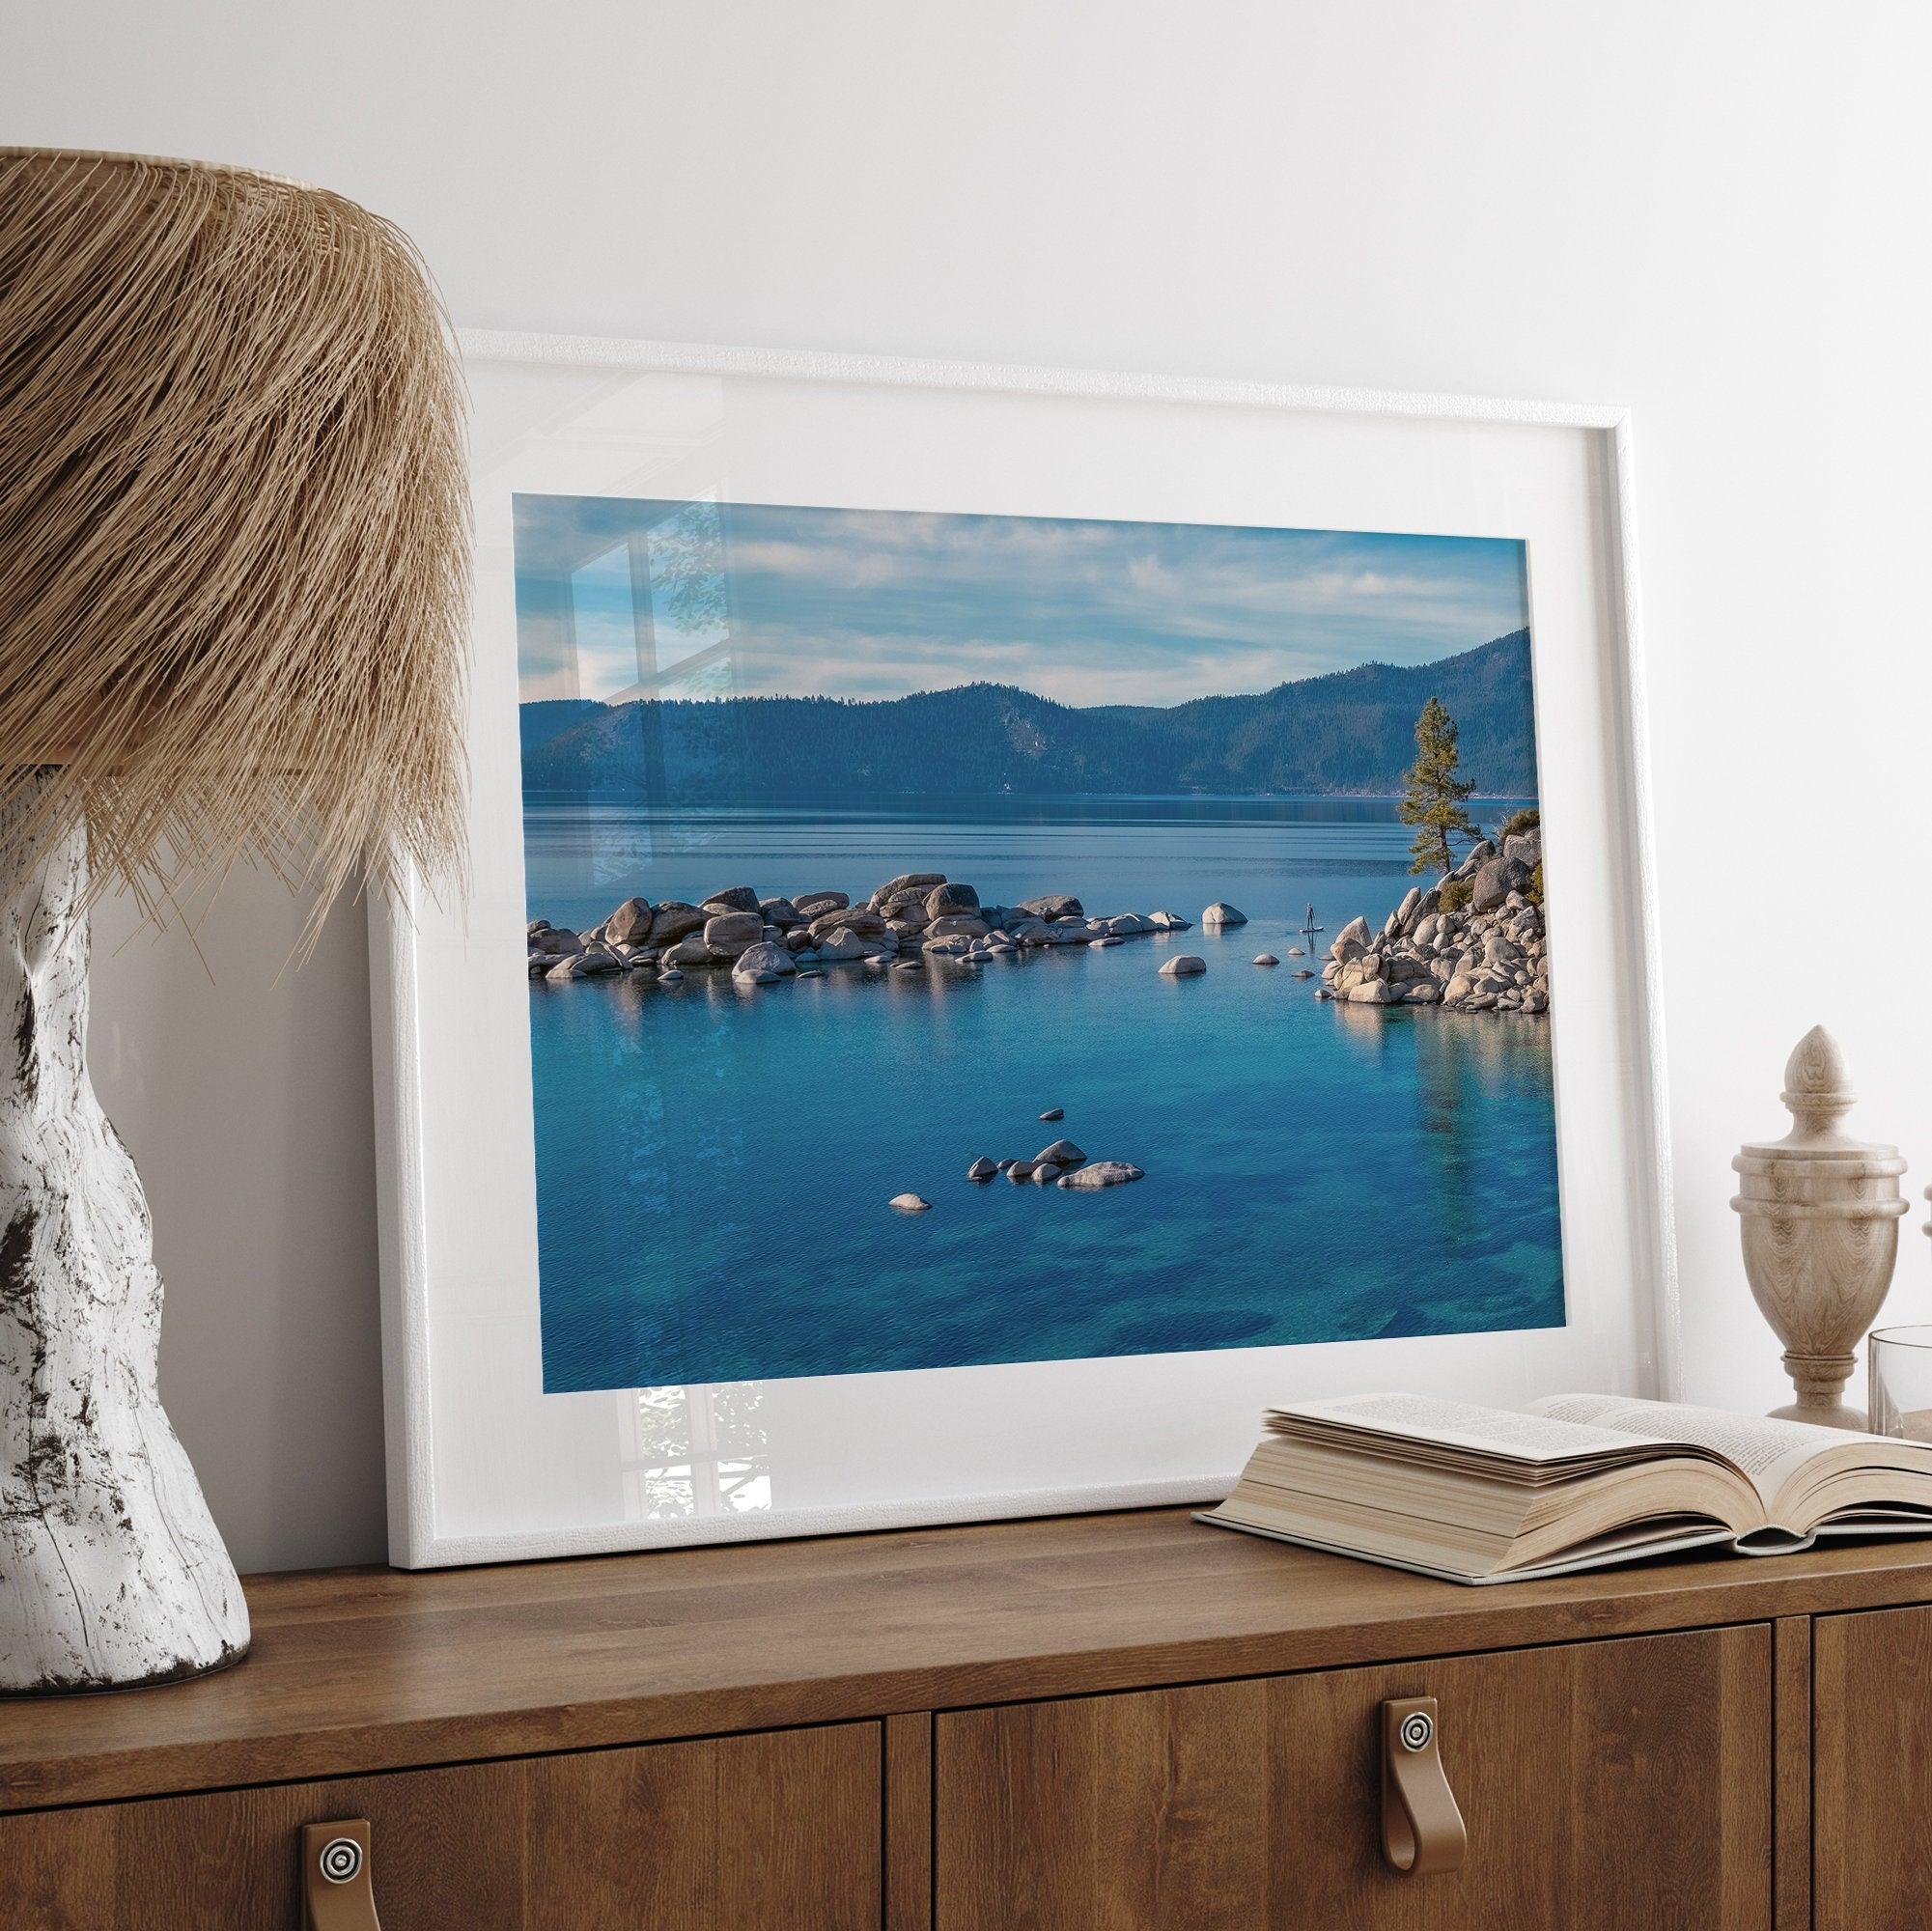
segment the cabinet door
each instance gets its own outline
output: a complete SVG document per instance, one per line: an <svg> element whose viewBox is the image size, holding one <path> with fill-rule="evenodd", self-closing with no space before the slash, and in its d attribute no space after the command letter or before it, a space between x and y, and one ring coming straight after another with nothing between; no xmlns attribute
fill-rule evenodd
<svg viewBox="0 0 1932 1931"><path fill-rule="evenodd" d="M1932 1922L1932 1608L1912 1608L1822 1616L1813 1625L1813 1895L1815 1931L1921 1931Z"/></svg>
<svg viewBox="0 0 1932 1931"><path fill-rule="evenodd" d="M958 1713L939 1719L937 1749L937 1931L1760 1931L1770 1923L1770 1638L1762 1625ZM1379 1706L1386 1698L1436 1696L1441 1754L1469 1829L1467 1858L1459 1870L1421 1878L1398 1874L1381 1860Z"/></svg>
<svg viewBox="0 0 1932 1931"><path fill-rule="evenodd" d="M876 1931L880 1920L881 1743L876 1723L837 1726L0 1817L0 1925L20 1931L297 1931L302 1922L299 1844L302 1824L365 1816L372 1822L371 1871L382 1931Z"/></svg>

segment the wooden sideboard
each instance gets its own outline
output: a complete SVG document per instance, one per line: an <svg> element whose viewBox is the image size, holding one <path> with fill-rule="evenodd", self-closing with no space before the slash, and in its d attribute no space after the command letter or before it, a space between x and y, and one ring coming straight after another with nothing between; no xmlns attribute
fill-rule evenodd
<svg viewBox="0 0 1932 1931"><path fill-rule="evenodd" d="M186 1686L89 1698L0 1702L0 1927L22 1931L294 1931L303 1924L302 1826L363 1819L383 1931L1921 1931L1932 1922L1932 1542L1842 1548L1772 1561L1696 1560L1474 1591L1216 1531L1162 1510L408 1576L383 1570L261 1578L250 1585L257 1645L240 1668ZM1401 1874L1383 1859L1380 1707L1433 1696L1441 1759L1468 1830L1457 1869Z"/></svg>

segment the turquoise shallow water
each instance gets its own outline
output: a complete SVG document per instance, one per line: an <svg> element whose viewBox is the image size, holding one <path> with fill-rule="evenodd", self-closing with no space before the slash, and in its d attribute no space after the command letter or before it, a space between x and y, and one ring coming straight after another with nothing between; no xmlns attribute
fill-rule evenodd
<svg viewBox="0 0 1932 1931"><path fill-rule="evenodd" d="M857 898L898 871L940 870L1000 902L1067 889L1096 913L1170 908L1197 923L1188 934L995 960L977 972L871 973L853 966L748 993L704 974L668 993L638 977L531 987L545 1385L554 1391L1560 1325L1563 1309L1548 1022L1522 1016L1336 1007L1289 975L1302 907L1312 899L1327 941L1358 910L1378 921L1407 888L1406 835L1386 799L922 801L807 813L533 801L525 813L530 914L587 925L630 893L692 900L738 882L767 895L838 886ZM1144 1181L1089 1194L964 1179L976 1155L1027 1157L1063 1133L1092 1157L1131 1160ZM1198 928L1202 906L1231 899L1252 921L1217 937ZM1156 970L1177 949L1207 959L1205 976L1172 982ZM906 1217L885 1203L910 1189L934 1210Z"/></svg>

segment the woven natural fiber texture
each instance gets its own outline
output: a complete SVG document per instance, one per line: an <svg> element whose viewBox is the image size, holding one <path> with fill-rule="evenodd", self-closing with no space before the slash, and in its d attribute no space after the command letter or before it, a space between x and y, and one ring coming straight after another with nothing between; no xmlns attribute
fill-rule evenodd
<svg viewBox="0 0 1932 1931"><path fill-rule="evenodd" d="M463 864L462 720L469 582L462 384L440 305L414 247L393 225L328 192L243 171L138 157L0 149L0 886L23 878L51 840L86 824L97 883L126 883L162 919L217 883L237 860L263 862L317 894L310 938L329 901L359 876L393 884L410 859L431 882L460 880Z"/></svg>

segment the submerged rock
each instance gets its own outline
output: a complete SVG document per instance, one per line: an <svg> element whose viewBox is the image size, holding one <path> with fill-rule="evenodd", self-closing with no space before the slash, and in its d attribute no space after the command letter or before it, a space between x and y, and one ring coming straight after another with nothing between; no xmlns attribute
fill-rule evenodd
<svg viewBox="0 0 1932 1931"><path fill-rule="evenodd" d="M1279 965L1279 959L1274 954L1265 952L1256 956L1253 962L1256 966L1274 967Z"/></svg>
<svg viewBox="0 0 1932 1931"><path fill-rule="evenodd" d="M1104 1160L1059 1175L1057 1185L1063 1189L1101 1189L1134 1182L1144 1177L1144 1170L1131 1162Z"/></svg>
<svg viewBox="0 0 1932 1931"><path fill-rule="evenodd" d="M1169 910L1160 910L1150 914L1150 923L1155 929L1165 932L1184 931L1190 929L1190 922Z"/></svg>
<svg viewBox="0 0 1932 1931"><path fill-rule="evenodd" d="M1035 1161L1015 1160L1006 1165L1007 1179L1016 1184L1023 1184L1030 1180L1035 1170Z"/></svg>
<svg viewBox="0 0 1932 1931"><path fill-rule="evenodd" d="M907 1214L915 1214L929 1211L931 1203L915 1193L904 1192L892 1197L888 1204L894 1211Z"/></svg>
<svg viewBox="0 0 1932 1931"><path fill-rule="evenodd" d="M1041 1113L1038 1117L1041 1122L1055 1122L1064 1118L1064 1108L1055 1106Z"/></svg>
<svg viewBox="0 0 1932 1931"><path fill-rule="evenodd" d="M1165 961L1159 968L1160 975L1174 977L1198 975L1206 971L1205 960L1193 955L1177 955Z"/></svg>
<svg viewBox="0 0 1932 1931"><path fill-rule="evenodd" d="M1000 1169L993 1161L985 1157L979 1157L972 1161L967 1170L966 1179L975 1183L984 1184L994 1178Z"/></svg>
<svg viewBox="0 0 1932 1931"><path fill-rule="evenodd" d="M733 979L742 982L763 984L773 983L794 973L797 969L791 954L781 945L766 941L752 945L740 955L733 968Z"/></svg>
<svg viewBox="0 0 1932 1931"><path fill-rule="evenodd" d="M1077 1144L1065 1137L1054 1141L1034 1157L1034 1163L1069 1166L1083 1162L1087 1158Z"/></svg>
<svg viewBox="0 0 1932 1931"><path fill-rule="evenodd" d="M1243 925L1248 922L1246 914L1237 908L1225 902L1217 902L1205 909L1202 914L1202 926L1210 929Z"/></svg>

